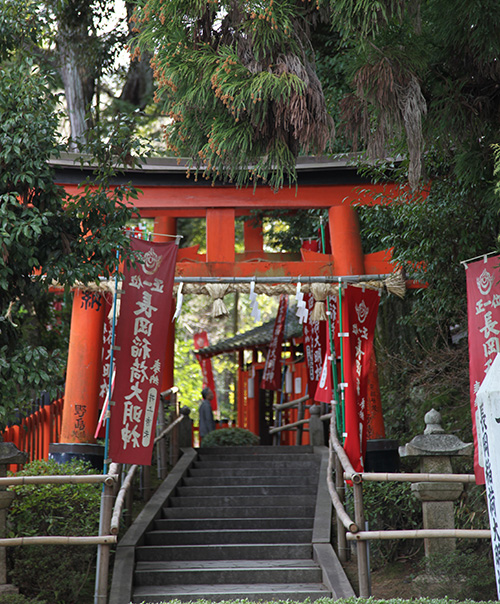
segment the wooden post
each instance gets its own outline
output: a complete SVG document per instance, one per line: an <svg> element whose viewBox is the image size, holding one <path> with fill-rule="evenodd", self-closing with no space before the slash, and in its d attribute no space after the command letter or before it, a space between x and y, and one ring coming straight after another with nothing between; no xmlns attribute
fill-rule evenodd
<svg viewBox="0 0 500 604"><path fill-rule="evenodd" d="M235 212L234 208L225 208L223 209L207 209L206 216L206 228L207 262L235 262Z"/></svg>
<svg viewBox="0 0 500 604"><path fill-rule="evenodd" d="M178 427L176 426L172 431L170 436L171 456L171 465L175 466L179 458L179 438ZM179 402L178 400L177 393L175 390L170 393L170 408L173 409L172 416L172 421L178 418L180 414Z"/></svg>
<svg viewBox="0 0 500 604"><path fill-rule="evenodd" d="M108 583L110 551L110 544L100 544L98 547L94 604L107 604ZM114 485L110 485L104 484L102 489L99 536L110 535L112 513L114 498Z"/></svg>
<svg viewBox="0 0 500 604"><path fill-rule="evenodd" d="M263 252L263 236L262 225L255 225L252 220L245 220L244 225L244 244L246 252Z"/></svg>
<svg viewBox="0 0 500 604"><path fill-rule="evenodd" d="M347 546L346 531L344 524L336 514L337 538L337 551L340 562L347 562L349 557L349 550ZM345 484L343 476L343 469L340 461L337 455L333 453L335 460L335 486L341 503L344 504L345 500Z"/></svg>
<svg viewBox="0 0 500 604"><path fill-rule="evenodd" d="M343 204L329 208L329 227L334 268L334 275L360 275L364 274L364 258L362 250L359 226L356 210L350 204Z"/></svg>
<svg viewBox="0 0 500 604"><path fill-rule="evenodd" d="M370 597L370 572L368 562L368 545L366 541L360 541L357 542L357 561L358 569L359 591L359 595L361 598ZM358 527L365 528L365 520L363 504L362 483L353 483L354 495L355 522Z"/></svg>
<svg viewBox="0 0 500 604"><path fill-rule="evenodd" d="M243 412L242 414L245 399L245 395L244 388L245 390L244 369L244 350L238 350L238 361L237 384L237 397L235 402L236 422L237 427L243 427L242 416L243 418Z"/></svg>
<svg viewBox="0 0 500 604"><path fill-rule="evenodd" d="M298 405L297 420L299 421L304 419L305 403L301 401ZM297 428L296 435L296 445L302 445L303 427L303 425L299 425Z"/></svg>
<svg viewBox="0 0 500 604"><path fill-rule="evenodd" d="M161 479L163 480L167 477L168 473L167 460L166 439L163 438L156 443L158 458L158 472ZM163 397L160 397L157 425L157 435L161 434L165 428L165 406Z"/></svg>

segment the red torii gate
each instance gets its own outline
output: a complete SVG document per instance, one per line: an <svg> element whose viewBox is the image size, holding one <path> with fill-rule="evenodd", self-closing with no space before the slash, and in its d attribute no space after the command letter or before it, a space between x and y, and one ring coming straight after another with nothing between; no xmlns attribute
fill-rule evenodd
<svg viewBox="0 0 500 604"><path fill-rule="evenodd" d="M395 184L373 184L359 176L351 156L342 159L304 158L297 162L298 187L284 188L275 193L266 185L238 190L233 186L186 178L187 165L173 158L149 160L139 169L126 170L117 183L130 182L141 191L134 203L142 218L154 218L154 239L160 241L177 233L176 218L204 218L206 222L206 254L199 254L197 248L180 248L176 268L176 277L208 277L339 276L390 273L394 271L390 250L369 254L363 254L356 210L352 205L373 205L401 194L400 186ZM74 304L72 317L61 443L94 443L93 431L97 422L103 314L94 314L91 320L85 306ZM244 226L244 253L238 255L235 250L235 217L250 214L252 210L281 210L285 212L316 208L328 209L331 255L302 250L301 255L268 254L264 251L262 229L247 220ZM52 162L58 182L71 194L75 194L88 173L70 155ZM170 329L166 346L165 369L162 379L162 391L173 386L174 329ZM86 421L82 422L82 407L85 407Z"/></svg>

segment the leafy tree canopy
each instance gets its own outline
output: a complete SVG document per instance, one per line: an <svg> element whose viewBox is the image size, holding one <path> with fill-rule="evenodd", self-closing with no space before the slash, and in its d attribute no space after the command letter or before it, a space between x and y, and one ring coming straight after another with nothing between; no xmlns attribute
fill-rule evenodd
<svg viewBox="0 0 500 604"><path fill-rule="evenodd" d="M89 132L88 159L99 164L92 179L77 195L68 195L56 182L48 160L59 156L64 147L58 134L60 115L58 108L59 97L54 93L54 74L40 67L32 57L31 44L37 41L41 15L35 12L23 12L20 3L12 2L5 13L1 11L0 46L0 226L0 423L7 421L13 408L22 401L28 400L40 391L60 384L64 369L67 332L61 322L61 311L67 298L62 294L77 283L89 284L107 276L116 264L116 250L121 249L125 258L130 245L123 229L134 211L128 200L136 194L130 186L122 186L110 189L109 182L118 165L133 157L133 143L126 123L117 119L111 137L113 147L102 130ZM55 282L60 290L56 306L51 288Z"/></svg>
<svg viewBox="0 0 500 604"><path fill-rule="evenodd" d="M238 184L268 180L271 186L278 188L286 181L294 179L294 163L298 152L316 152L324 150L333 135L333 122L327 111L321 85L314 68L314 56L310 44L310 30L321 18L315 2L237 2L229 1L200 3L187 0L174 0L168 3L156 1L139 2L134 15L135 26L141 31L134 45L136 54L146 51L154 52L153 65L158 86L157 97L173 123L165 129L170 151L192 157L196 165L203 163L205 176L226 178Z"/></svg>

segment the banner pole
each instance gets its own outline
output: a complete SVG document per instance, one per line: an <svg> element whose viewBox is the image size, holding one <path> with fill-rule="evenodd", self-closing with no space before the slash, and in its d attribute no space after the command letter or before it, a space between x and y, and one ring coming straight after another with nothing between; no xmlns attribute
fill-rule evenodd
<svg viewBox="0 0 500 604"><path fill-rule="evenodd" d="M340 340L340 372L341 376L340 393L341 404L340 402L341 414L341 442L344 442L345 424L345 394L344 390L345 386L344 367L344 344L343 339L345 336L343 330L343 316L342 293L342 284L339 277L338 305L339 309L339 329L341 333Z"/></svg>
<svg viewBox="0 0 500 604"><path fill-rule="evenodd" d="M338 426L341 430L340 437L343 431L342 412L339 397L339 392L337 370L337 360L333 335L329 296L327 296L326 301L327 306L328 328L331 362L331 366L333 385L333 390L337 419L336 424L338 433ZM323 218L321 215L320 219L320 223L322 246L323 253L326 253L325 235L324 228Z"/></svg>
<svg viewBox="0 0 500 604"><path fill-rule="evenodd" d="M108 408L106 412L105 423L105 443L104 456L103 473L107 475L108 461L109 440L111 405L111 400L113 384L114 356L116 321L117 308L118 286L119 260L119 250L116 251L116 260L115 287L113 301L113 311L112 322L111 339L110 362L108 381Z"/></svg>
<svg viewBox="0 0 500 604"><path fill-rule="evenodd" d="M280 404L283 404L284 400L285 381L286 373L286 364L281 362L281 357L279 361L281 369L281 383ZM286 342L286 329L287 325L288 303L288 297L286 294L286 304L287 312L286 310L283 326L283 341ZM277 445L281 445L281 432L279 432L275 435ZM278 426L281 426L282 418L282 412L280 408L278 411Z"/></svg>

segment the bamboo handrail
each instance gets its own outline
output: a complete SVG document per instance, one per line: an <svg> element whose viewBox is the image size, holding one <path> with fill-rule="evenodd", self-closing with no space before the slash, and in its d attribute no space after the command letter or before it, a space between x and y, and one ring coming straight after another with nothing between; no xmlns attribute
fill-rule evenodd
<svg viewBox="0 0 500 604"><path fill-rule="evenodd" d="M387 482L391 481L400 482L439 482L452 483L475 484L476 480L474 474L455 474L411 473L353 473L345 472L343 477L347 480L351 480L355 477L360 477L362 481L372 481Z"/></svg>
<svg viewBox="0 0 500 604"><path fill-rule="evenodd" d="M9 486L35 484L77 484L86 483L91 484L100 483L104 483L111 486L118 481L118 475L111 472L107 474L91 475L55 475L33 476L22 476L0 477L0 486L4 485Z"/></svg>
<svg viewBox="0 0 500 604"><path fill-rule="evenodd" d="M116 497L111 519L110 531L112 535L117 535L119 531L119 524L122 512L126 494L132 483L134 474L138 467L137 465L132 465L129 469L120 489ZM173 430L175 426L179 424L187 415L182 414L177 418L155 438L154 442L155 444L163 438Z"/></svg>
<svg viewBox="0 0 500 604"><path fill-rule="evenodd" d="M361 482L360 474L354 470L347 456L334 431L330 431L330 442L342 465L344 472L351 478L348 478L354 482Z"/></svg>
<svg viewBox="0 0 500 604"><path fill-rule="evenodd" d="M280 404L275 404L274 403L273 408L277 410L282 410L290 408L295 406L310 399L311 398L307 395L295 400Z"/></svg>
<svg viewBox="0 0 500 604"><path fill-rule="evenodd" d="M322 421L326 421L330 420L333 415L333 413L326 413L328 414L321 415L319 419Z"/></svg>
<svg viewBox="0 0 500 604"><path fill-rule="evenodd" d="M359 528L353 520L348 515L340 499L332 479L333 473L333 458L334 460L333 450L329 447L328 469L327 474L327 485L331 500L339 519L347 530L353 533L359 532Z"/></svg>
<svg viewBox="0 0 500 604"><path fill-rule="evenodd" d="M117 535L119 531L119 525L126 494L132 482L134 474L138 467L139 466L134 464L129 469L115 500L111 521L111 526L110 531L112 535Z"/></svg>
<svg viewBox="0 0 500 604"><path fill-rule="evenodd" d="M309 419L302 419L304 420L299 420L295 422L281 426L274 427L269 429L269 434L273 434L279 432L292 429L304 424L309 423Z"/></svg>
<svg viewBox="0 0 500 604"><path fill-rule="evenodd" d="M177 418L166 428L157 436L156 436L154 440L154 444L155 444L169 433L178 424L186 417L184 414L182 414Z"/></svg>
<svg viewBox="0 0 500 604"><path fill-rule="evenodd" d="M114 535L105 535L101 536L40 536L24 537L6 538L0 539L0 546L2 547L40 544L69 545L88 545L113 544L117 542L117 537Z"/></svg>
<svg viewBox="0 0 500 604"><path fill-rule="evenodd" d="M376 531L361 531L356 533L348 532L346 535L348 541L360 541L380 539L380 540L399 539L415 539L438 538L491 538L491 531L488 529L415 529L413 530L398 530Z"/></svg>

